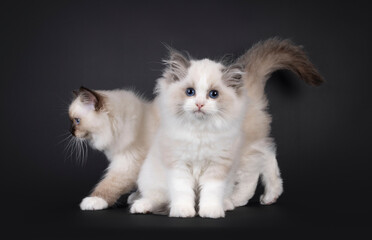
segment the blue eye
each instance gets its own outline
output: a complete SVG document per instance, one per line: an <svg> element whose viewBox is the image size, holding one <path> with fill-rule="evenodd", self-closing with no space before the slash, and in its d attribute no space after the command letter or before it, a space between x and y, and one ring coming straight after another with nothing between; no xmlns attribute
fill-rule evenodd
<svg viewBox="0 0 372 240"><path fill-rule="evenodd" d="M213 98L217 98L219 94L217 90L211 90L209 93L209 97Z"/></svg>
<svg viewBox="0 0 372 240"><path fill-rule="evenodd" d="M75 122L77 125L80 124L80 118L74 118Z"/></svg>
<svg viewBox="0 0 372 240"><path fill-rule="evenodd" d="M187 88L185 93L186 93L187 96L191 96L195 95L195 90L192 88Z"/></svg>

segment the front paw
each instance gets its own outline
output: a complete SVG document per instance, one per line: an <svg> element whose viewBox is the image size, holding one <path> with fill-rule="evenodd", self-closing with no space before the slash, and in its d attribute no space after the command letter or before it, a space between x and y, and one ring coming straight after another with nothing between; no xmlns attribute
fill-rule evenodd
<svg viewBox="0 0 372 240"><path fill-rule="evenodd" d="M225 217L225 213L223 205L217 204L204 204L200 206L199 212L199 216L205 218L221 218Z"/></svg>
<svg viewBox="0 0 372 240"><path fill-rule="evenodd" d="M105 209L108 207L108 203L102 198L94 196L95 197L88 197L84 198L80 204L81 211L82 210L100 210Z"/></svg>
<svg viewBox="0 0 372 240"><path fill-rule="evenodd" d="M196 213L194 206L191 204L184 204L180 203L178 204L172 205L171 207L169 216L172 217L180 217L185 218L190 217L194 217Z"/></svg>
<svg viewBox="0 0 372 240"><path fill-rule="evenodd" d="M141 214L145 214L151 212L152 208L152 205L150 200L142 198L142 199L135 200L133 204L130 209L130 213L134 214L138 213Z"/></svg>

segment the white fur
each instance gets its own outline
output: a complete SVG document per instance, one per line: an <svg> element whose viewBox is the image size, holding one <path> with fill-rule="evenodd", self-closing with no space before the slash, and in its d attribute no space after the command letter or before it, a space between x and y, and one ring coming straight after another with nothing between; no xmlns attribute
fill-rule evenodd
<svg viewBox="0 0 372 240"><path fill-rule="evenodd" d="M81 211L82 210L100 210L104 209L108 207L108 203L103 199L99 197L85 197L80 204Z"/></svg>

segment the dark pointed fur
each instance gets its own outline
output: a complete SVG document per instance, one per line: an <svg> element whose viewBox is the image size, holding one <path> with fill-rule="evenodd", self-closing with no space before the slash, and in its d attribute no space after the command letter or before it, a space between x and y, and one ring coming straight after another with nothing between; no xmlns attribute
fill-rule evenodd
<svg viewBox="0 0 372 240"><path fill-rule="evenodd" d="M104 97L95 91L92 90L85 87L81 86L79 90L78 94L80 97L82 102L92 104L94 104L95 108L96 112L97 111L101 110L104 106Z"/></svg>
<svg viewBox="0 0 372 240"><path fill-rule="evenodd" d="M245 66L247 85L248 87L255 83L264 87L266 81L275 70L286 69L292 71L310 85L315 86L322 84L324 80L315 67L310 61L306 54L301 46L295 45L288 39L284 40L277 38L272 38L256 44L237 60L237 63Z"/></svg>
<svg viewBox="0 0 372 240"><path fill-rule="evenodd" d="M168 46L167 48L169 52L169 57L167 60L163 60L166 66L164 73L166 79L170 79L174 81L177 81L185 77L187 73L187 71L190 66L190 61L189 57L184 55L180 52Z"/></svg>
<svg viewBox="0 0 372 240"><path fill-rule="evenodd" d="M224 69L223 72L223 79L227 86L230 87L231 87L237 90L243 86L244 85L244 81L242 77L242 75L244 71L244 67L240 64L232 64Z"/></svg>

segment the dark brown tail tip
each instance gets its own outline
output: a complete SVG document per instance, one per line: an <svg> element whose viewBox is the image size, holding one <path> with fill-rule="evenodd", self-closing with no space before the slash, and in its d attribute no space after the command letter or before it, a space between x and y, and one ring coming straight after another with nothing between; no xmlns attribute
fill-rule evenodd
<svg viewBox="0 0 372 240"><path fill-rule="evenodd" d="M313 85L314 86L318 86L322 85L325 81L322 77L320 78L314 79L312 86Z"/></svg>
<svg viewBox="0 0 372 240"><path fill-rule="evenodd" d="M315 73L317 74L313 74L315 75L309 78L308 79L307 77L308 81L306 81L309 85L314 86L318 86L322 85L325 81L323 77L318 73Z"/></svg>

